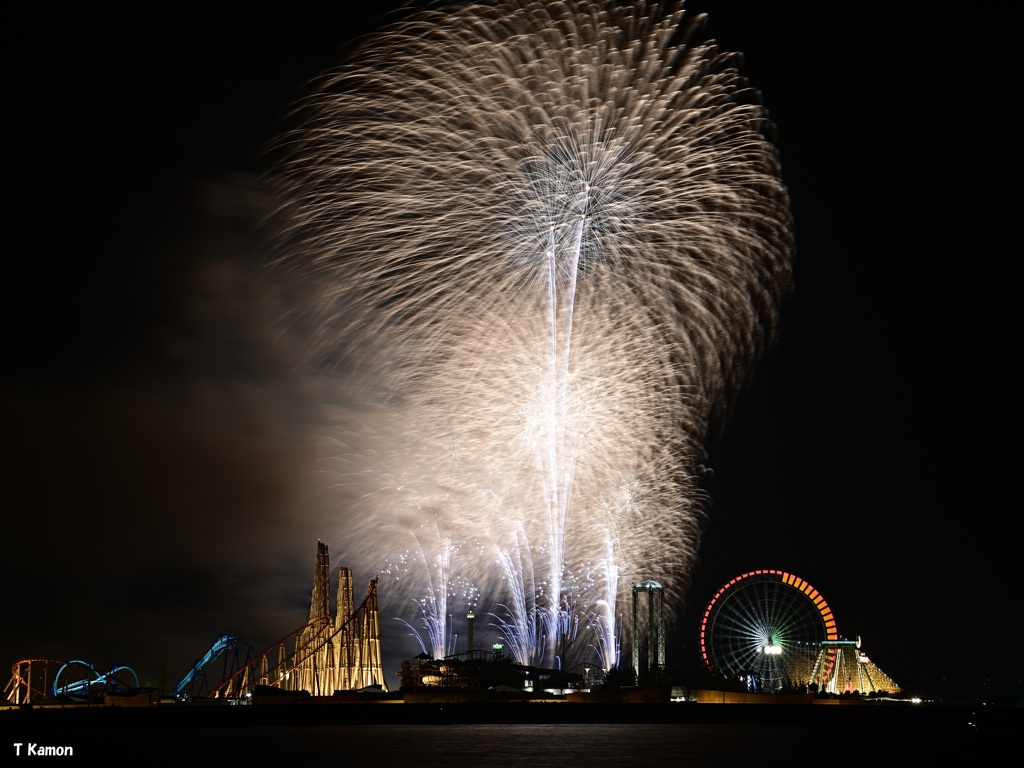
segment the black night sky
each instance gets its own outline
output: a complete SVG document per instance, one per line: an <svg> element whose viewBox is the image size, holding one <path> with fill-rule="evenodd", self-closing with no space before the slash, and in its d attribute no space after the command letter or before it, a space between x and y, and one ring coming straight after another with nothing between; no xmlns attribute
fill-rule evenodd
<svg viewBox="0 0 1024 768"><path fill-rule="evenodd" d="M317 417L310 395L290 374L294 341L267 332L254 229L264 201L241 191L272 162L263 152L309 79L341 60L352 39L379 23L336 4L297 1L260 11L162 3L121 12L97 7L6 12L6 203L2 343L4 567L0 665L26 657L83 658L100 665L129 664L154 683L165 661L174 680L219 636L235 632L260 648L300 625L307 615L316 540L344 536L338 520L303 512L304 424ZM1016 225L1017 130L1010 131L1017 86L1009 12L986 2L961 12L825 3L706 0L687 7L710 12L708 32L725 49L745 52L745 71L775 119L796 225L795 292L783 309L780 342L757 370L720 442L710 447L714 505L674 652L695 664L697 623L708 599L730 578L759 567L789 570L818 587L833 609L841 635L862 637L871 659L905 688L939 694L1020 691L1024 668L1012 645L1023 599L1016 567L1020 538L1018 364Z"/></svg>

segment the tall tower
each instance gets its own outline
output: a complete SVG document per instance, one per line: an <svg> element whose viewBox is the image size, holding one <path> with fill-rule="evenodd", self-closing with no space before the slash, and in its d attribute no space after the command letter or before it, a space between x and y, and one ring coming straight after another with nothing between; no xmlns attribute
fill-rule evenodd
<svg viewBox="0 0 1024 768"><path fill-rule="evenodd" d="M632 638L633 671L638 681L661 677L665 669L665 631L664 608L664 586L653 580L646 580L633 586L633 615ZM638 597L641 593L647 595L647 613L645 625L646 633L646 664L641 668L641 635L640 616L638 610ZM657 601L657 615L654 614Z"/></svg>
<svg viewBox="0 0 1024 768"><path fill-rule="evenodd" d="M286 656L283 643L279 649L278 677L284 690L305 690L315 696L330 696L336 691L348 691L378 685L387 690L382 664L377 602L377 579L370 581L367 597L358 607L354 606L352 572L347 568L339 568L336 612L333 621L330 614L329 594L330 588L330 568L327 544L318 541L309 623L296 636L294 652L290 658ZM265 669L262 677L269 677Z"/></svg>
<svg viewBox="0 0 1024 768"><path fill-rule="evenodd" d="M337 603L336 626L340 626L351 616L354 611L352 581L352 574L351 570L345 567L340 567L338 582Z"/></svg>
<svg viewBox="0 0 1024 768"><path fill-rule="evenodd" d="M329 608L330 574L328 547L326 543L318 539L317 546L317 551L310 611L310 622L328 619L330 618Z"/></svg>
<svg viewBox="0 0 1024 768"><path fill-rule="evenodd" d="M367 597L360 612L359 623L358 658L353 666L355 687L360 688L378 685L387 690L383 674L377 606L377 578L370 582Z"/></svg>
<svg viewBox="0 0 1024 768"><path fill-rule="evenodd" d="M335 621L335 638L338 648L337 658L339 671L337 687L341 690L350 690L357 687L351 671L357 653L355 642L357 627L351 619L354 612L351 569L339 567L337 605Z"/></svg>
<svg viewBox="0 0 1024 768"><path fill-rule="evenodd" d="M309 624L296 638L295 651L297 666L291 677L291 688L299 690L306 690L315 695L331 695L335 686L335 649L332 642L325 642L331 631L330 610L330 571L328 545L318 539L311 601Z"/></svg>
<svg viewBox="0 0 1024 768"><path fill-rule="evenodd" d="M341 566L339 570L336 614L333 629L332 645L336 661L335 690L348 691L378 685L387 690L383 674L377 606L377 579L370 582L367 596L361 605L356 608L353 598L353 577L350 569Z"/></svg>

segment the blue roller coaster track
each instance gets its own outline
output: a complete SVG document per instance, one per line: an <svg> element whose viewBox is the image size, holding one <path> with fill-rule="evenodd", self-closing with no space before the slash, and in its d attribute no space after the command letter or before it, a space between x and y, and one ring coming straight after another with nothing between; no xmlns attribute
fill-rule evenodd
<svg viewBox="0 0 1024 768"><path fill-rule="evenodd" d="M91 663L80 660L71 660L62 665L55 676L51 694L55 697L62 695L87 696L92 686L103 685L109 690L125 690L132 686L125 685L125 674L130 674L134 681L134 687L139 688L139 680L137 674L132 668L123 665L114 667L106 674L99 673ZM83 679L72 681L67 680L73 667L83 670L87 676Z"/></svg>
<svg viewBox="0 0 1024 768"><path fill-rule="evenodd" d="M219 659L223 660L223 674L217 677L215 683L228 679L235 671L252 663L254 656L254 649L235 635L225 635L215 641L205 655L197 662L193 668L178 684L175 691L177 697L195 697L205 695L209 690L206 671Z"/></svg>

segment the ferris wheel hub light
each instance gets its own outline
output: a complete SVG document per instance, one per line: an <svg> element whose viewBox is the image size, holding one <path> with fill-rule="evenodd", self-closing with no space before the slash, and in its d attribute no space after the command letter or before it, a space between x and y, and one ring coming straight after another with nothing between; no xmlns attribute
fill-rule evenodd
<svg viewBox="0 0 1024 768"><path fill-rule="evenodd" d="M777 645L768 644L763 647L763 653L770 655L782 655L782 647Z"/></svg>

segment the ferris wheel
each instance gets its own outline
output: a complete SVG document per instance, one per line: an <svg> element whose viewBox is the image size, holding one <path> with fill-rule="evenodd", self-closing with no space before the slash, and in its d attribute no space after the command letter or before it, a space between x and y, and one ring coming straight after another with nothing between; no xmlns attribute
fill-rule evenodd
<svg viewBox="0 0 1024 768"><path fill-rule="evenodd" d="M734 578L717 591L704 612L700 630L700 648L705 665L714 675L739 682L749 690L775 692L789 685L806 685L812 678L824 642L838 639L831 609L818 591L805 581L791 574L776 570L755 570Z"/></svg>

